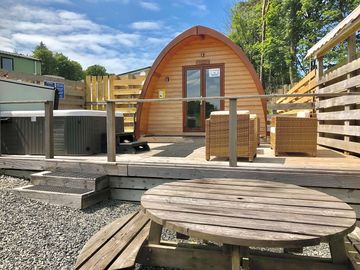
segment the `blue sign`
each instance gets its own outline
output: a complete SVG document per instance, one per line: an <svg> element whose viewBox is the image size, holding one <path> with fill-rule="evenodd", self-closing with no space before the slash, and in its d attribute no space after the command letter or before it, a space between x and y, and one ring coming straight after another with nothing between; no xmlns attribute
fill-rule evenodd
<svg viewBox="0 0 360 270"><path fill-rule="evenodd" d="M65 90L64 83L56 83L55 87L58 91L59 97L60 99L64 99L65 97Z"/></svg>
<svg viewBox="0 0 360 270"><path fill-rule="evenodd" d="M55 82L48 81L44 81L44 85L46 86L53 87L55 90Z"/></svg>
<svg viewBox="0 0 360 270"><path fill-rule="evenodd" d="M65 97L65 90L64 83L61 83L49 81L44 81L44 85L47 86L52 87L57 90L59 97L59 99L64 99Z"/></svg>

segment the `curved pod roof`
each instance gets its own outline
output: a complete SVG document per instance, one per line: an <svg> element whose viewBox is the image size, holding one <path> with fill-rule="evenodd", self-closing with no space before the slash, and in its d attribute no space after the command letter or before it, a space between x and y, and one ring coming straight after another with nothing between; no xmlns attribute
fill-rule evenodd
<svg viewBox="0 0 360 270"><path fill-rule="evenodd" d="M147 98L150 87L153 82L158 78L160 73L159 70L165 63L175 49L185 43L189 38L199 36L209 36L222 42L228 46L240 59L244 64L249 72L256 86L257 91L259 95L263 95L264 91L262 85L256 72L253 66L241 48L224 35L221 33L207 27L201 26L195 26L187 30L182 33L175 38L163 49L154 62L150 71L145 81L141 95L141 99ZM142 115L143 107L143 103L139 103L137 111L137 119L135 129L135 133L136 137L140 137L140 126ZM266 104L264 100L262 100L262 106L266 116Z"/></svg>

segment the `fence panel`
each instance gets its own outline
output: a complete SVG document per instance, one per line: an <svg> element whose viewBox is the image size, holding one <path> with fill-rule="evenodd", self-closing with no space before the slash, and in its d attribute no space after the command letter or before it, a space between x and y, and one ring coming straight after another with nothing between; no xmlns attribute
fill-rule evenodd
<svg viewBox="0 0 360 270"><path fill-rule="evenodd" d="M317 115L319 122L318 133L319 131L318 144L342 150L348 153L353 153L360 154L360 95L354 96L347 96L328 98L319 98L316 103ZM360 59L357 59L333 71L326 74L319 79L317 93L333 93L356 92L360 92L360 76L358 75L360 71Z"/></svg>
<svg viewBox="0 0 360 270"><path fill-rule="evenodd" d="M147 76L139 75L124 75L122 76L87 76L86 92L90 94L86 94L86 102L101 102L110 99L116 99L129 100L139 98L141 94L143 84ZM126 103L122 103L116 104L116 112L122 112L124 115L124 126L125 132L133 132L135 124L136 102L128 102ZM104 105L91 105L87 107L97 110L104 110L106 109Z"/></svg>

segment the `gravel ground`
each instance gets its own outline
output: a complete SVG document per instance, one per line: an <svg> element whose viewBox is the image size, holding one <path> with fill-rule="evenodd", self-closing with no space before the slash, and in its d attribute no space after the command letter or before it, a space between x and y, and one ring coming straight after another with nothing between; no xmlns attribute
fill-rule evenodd
<svg viewBox="0 0 360 270"><path fill-rule="evenodd" d="M6 176L0 176L0 269L72 269L79 251L89 238L102 227L117 218L135 211L139 208L139 204L122 202L113 200L106 201L84 210L79 210L66 207L51 205L23 198L17 197L11 190L12 188L28 184L28 181ZM322 244L318 246L304 248L304 255L324 257L330 257L329 248L327 244ZM163 239L171 240L175 238L174 232L163 230ZM157 268L141 267L138 265L136 269L146 270L149 269L169 269L167 268Z"/></svg>
<svg viewBox="0 0 360 270"><path fill-rule="evenodd" d="M119 201L109 200L84 210L80 210L64 207L51 205L15 196L13 192L8 189L28 184L28 181L0 175L0 269L72 269L79 251L89 238L102 227L117 218L137 210L140 206L137 204L132 204Z"/></svg>

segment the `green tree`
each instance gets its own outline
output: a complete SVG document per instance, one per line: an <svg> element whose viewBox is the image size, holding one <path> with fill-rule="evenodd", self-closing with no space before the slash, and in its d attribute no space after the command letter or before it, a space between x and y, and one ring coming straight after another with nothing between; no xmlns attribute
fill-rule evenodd
<svg viewBox="0 0 360 270"><path fill-rule="evenodd" d="M288 84L296 82L302 76L309 71L309 61L304 61L304 57L308 49L312 46L343 19L354 9L360 4L360 0L246 0L235 3L231 10L231 30L229 37L243 49L261 76L262 82L268 92L279 87L284 84ZM333 49L324 60L324 67L330 67L340 61L346 56L346 50L344 46L340 45Z"/></svg>
<svg viewBox="0 0 360 270"><path fill-rule="evenodd" d="M107 75L106 68L103 66L95 64L96 65L89 66L85 71L85 75L96 76L102 76Z"/></svg>
<svg viewBox="0 0 360 270"><path fill-rule="evenodd" d="M42 74L47 75L56 75L56 60L51 49L50 51L42 41L38 46L36 46L33 52L33 57L37 58L41 60L41 68Z"/></svg>
<svg viewBox="0 0 360 270"><path fill-rule="evenodd" d="M83 79L84 75L84 73L81 66L78 62L71 60L67 57L61 53L57 53L55 54L56 64L56 75L64 77L65 79L74 80L79 80Z"/></svg>

